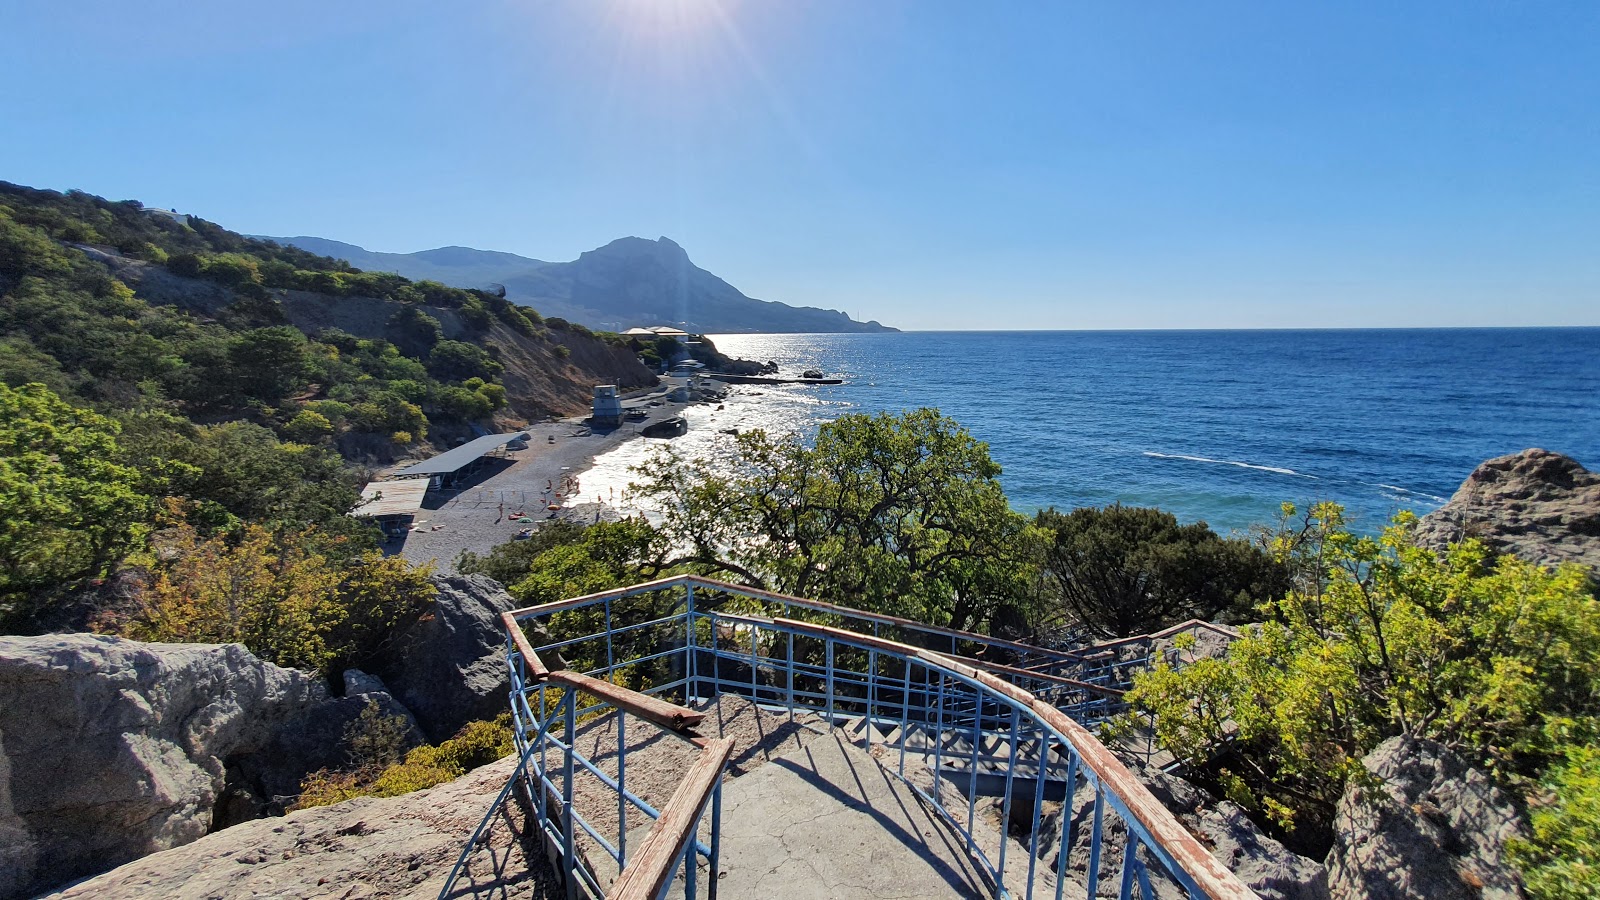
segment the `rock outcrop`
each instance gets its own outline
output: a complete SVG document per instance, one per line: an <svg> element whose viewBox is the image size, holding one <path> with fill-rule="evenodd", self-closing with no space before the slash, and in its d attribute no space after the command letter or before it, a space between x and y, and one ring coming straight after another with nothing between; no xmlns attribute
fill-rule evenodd
<svg viewBox="0 0 1600 900"><path fill-rule="evenodd" d="M393 898L433 900L438 894L467 839L514 769L516 760L508 758L473 771L451 783L391 799L364 798L250 822L205 837L188 845L157 853L47 896L101 900L144 900L157 896L171 900L209 900L222 897ZM514 800L501 809L484 840L469 858L462 896L551 898L565 895L555 887L550 868L525 830L527 816Z"/></svg>
<svg viewBox="0 0 1600 900"><path fill-rule="evenodd" d="M0 899L21 896L155 852L194 841L212 829L214 811L224 793L227 760L266 747L283 724L326 699L326 691L314 676L264 663L239 645L147 644L106 636L76 634L0 638Z"/></svg>
<svg viewBox="0 0 1600 900"><path fill-rule="evenodd" d="M499 615L519 605L496 581L480 575L462 576L436 576L433 581L439 591L431 615L413 627L373 667L397 700L410 710L429 739L435 743L449 738L468 722L493 718L506 708L509 683L505 667L505 638Z"/></svg>
<svg viewBox="0 0 1600 900"><path fill-rule="evenodd" d="M1551 566L1566 562L1579 563L1600 573L1600 478L1569 457L1539 449L1531 449L1484 462L1475 469L1446 505L1422 518L1415 537L1421 545L1439 549L1468 537L1480 538L1496 553L1511 554L1540 565Z"/></svg>
<svg viewBox="0 0 1600 900"><path fill-rule="evenodd" d="M1138 771L1141 780L1211 851L1214 857L1265 900L1329 900L1329 877L1323 865L1294 853L1260 831L1237 804L1218 800L1184 779L1149 768ZM1084 784L1080 784L1072 805L1073 839L1066 870L1080 882L1087 882L1095 794ZM1114 881L1126 843L1126 828L1118 817L1107 815L1101 855L1101 889L1115 891ZM1047 814L1041 828L1039 847L1051 866L1056 865L1062 816L1060 810ZM1157 868L1151 868L1152 885L1159 900L1179 900L1188 894Z"/></svg>
<svg viewBox="0 0 1600 900"><path fill-rule="evenodd" d="M426 741L410 712L386 692L378 690L321 701L283 723L260 750L229 760L227 804L218 804L216 827L228 827L263 816L281 815L299 794L305 776L320 769L342 770L355 764L347 734L370 703L375 704L381 716L399 718L407 724L399 749L406 752Z"/></svg>
<svg viewBox="0 0 1600 900"><path fill-rule="evenodd" d="M1384 742L1363 760L1364 767L1381 782L1377 787L1350 786L1341 799L1335 821L1336 841L1326 860L1333 900L1516 900L1521 897L1520 881L1503 856L1506 840L1523 832L1512 798L1493 786L1488 777L1442 746L1427 740L1397 737Z"/></svg>

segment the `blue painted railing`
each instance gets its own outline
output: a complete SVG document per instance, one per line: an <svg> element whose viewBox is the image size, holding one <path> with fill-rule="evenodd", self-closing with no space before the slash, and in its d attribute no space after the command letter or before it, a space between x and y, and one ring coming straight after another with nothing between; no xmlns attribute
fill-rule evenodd
<svg viewBox="0 0 1600 900"><path fill-rule="evenodd" d="M1152 877L1173 882L1195 898L1253 898L1087 728L1125 710L1119 691L1073 677L1105 661L685 575L506 613L512 708L523 762L520 773L571 894L605 895L601 881L575 847L578 834L587 834L624 873L633 861L626 844L628 810L655 820L660 814L627 788L625 759L612 778L572 749L572 736L581 718L614 709L621 747L624 714L613 699L579 707L574 688L553 702L546 698L552 666L565 671L569 660L593 679L641 684L640 694L694 705L722 694L740 694L772 710L808 711L833 724L870 723L860 730L868 744L887 739L899 753L889 771L903 780L954 830L999 897L1098 895L1102 881L1115 877L1120 897L1153 899ZM569 784L579 766L595 773L617 796L619 827L615 834L603 834L574 807ZM709 844L692 840L679 861L684 896L715 895L715 878L696 884L696 860L718 855L717 798L713 798ZM1026 845L1011 853L1011 840L975 832L979 797L997 798L1003 823L1018 811ZM1046 802L1066 801L1053 847L1046 845ZM1087 836L1075 833L1076 798L1086 791L1092 812ZM1103 859L1113 821L1121 824L1121 860ZM1087 851L1087 863L1072 867L1074 848Z"/></svg>

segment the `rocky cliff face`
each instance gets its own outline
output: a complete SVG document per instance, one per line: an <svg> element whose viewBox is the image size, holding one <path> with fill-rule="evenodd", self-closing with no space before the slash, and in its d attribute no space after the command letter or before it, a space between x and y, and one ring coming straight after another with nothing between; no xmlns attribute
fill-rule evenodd
<svg viewBox="0 0 1600 900"><path fill-rule="evenodd" d="M388 799L363 798L239 825L187 845L157 853L47 896L56 898L207 900L236 897L348 898L401 898L427 900L437 897L466 840L510 776L517 760L508 758L475 770L455 781L415 793ZM555 887L551 870L526 829L527 817L513 800L502 807L484 838L469 858L466 876L458 882L459 896L552 898L565 895Z"/></svg>
<svg viewBox="0 0 1600 900"><path fill-rule="evenodd" d="M1454 753L1431 741L1398 737L1385 741L1363 760L1364 767L1381 782L1371 789L1352 784L1341 799L1335 820L1336 841L1326 861L1334 900L1520 900L1520 879L1504 858L1505 841L1524 832L1512 799Z"/></svg>
<svg viewBox="0 0 1600 900"><path fill-rule="evenodd" d="M1481 538L1494 552L1514 555L1540 565L1551 566L1567 562L1578 563L1600 573L1600 476L1590 472L1570 457L1540 449L1533 449L1485 461L1474 470L1446 505L1422 518L1416 535L1419 543L1439 550L1466 537Z"/></svg>
<svg viewBox="0 0 1600 900"><path fill-rule="evenodd" d="M506 709L509 683L504 657L505 636L498 616L518 605L499 583L482 575L465 576L437 576L432 580L439 591L430 617L414 627L373 666L393 695L412 713L428 737L436 742L449 738L468 722L493 718Z"/></svg>
<svg viewBox="0 0 1600 900"><path fill-rule="evenodd" d="M0 638L0 898L16 897L197 839L212 829L214 811L224 793L227 759L265 747L283 723L325 699L324 687L311 675L263 663L239 645L144 644L111 637L75 634Z"/></svg>

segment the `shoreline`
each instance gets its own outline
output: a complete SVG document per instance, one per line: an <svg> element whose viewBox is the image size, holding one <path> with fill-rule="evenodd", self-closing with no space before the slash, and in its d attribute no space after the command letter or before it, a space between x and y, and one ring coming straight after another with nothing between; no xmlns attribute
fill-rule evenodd
<svg viewBox="0 0 1600 900"><path fill-rule="evenodd" d="M600 494L583 486L581 476L592 468L596 459L630 441L644 438L639 429L646 423L626 421L614 430L596 432L587 423L587 416L533 423L521 429L530 436L528 450L508 452L504 460L492 458L460 488L430 490L404 539L383 545L385 555L400 555L413 564L433 564L438 574L455 574L455 561L463 550L484 555L525 528L537 529L552 519L589 523L620 518L613 487ZM675 402L665 399L675 383L665 378L661 388L651 393L626 399L625 405L650 407L650 422L682 413L683 409L706 401ZM523 512L532 523L515 521L512 513ZM547 506L559 499L560 510L553 512ZM569 490L575 478L578 490Z"/></svg>

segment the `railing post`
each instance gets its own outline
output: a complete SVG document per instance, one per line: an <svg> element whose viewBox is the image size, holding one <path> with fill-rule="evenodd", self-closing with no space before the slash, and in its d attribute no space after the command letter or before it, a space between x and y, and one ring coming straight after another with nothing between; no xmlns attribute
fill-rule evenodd
<svg viewBox="0 0 1600 900"><path fill-rule="evenodd" d="M686 695L693 702L699 699L696 657L694 587L692 583L686 585L685 644L687 658L685 672ZM713 632L713 642L715 637Z"/></svg>
<svg viewBox="0 0 1600 900"><path fill-rule="evenodd" d="M1048 768L1051 738L1048 730L1041 721L1038 732L1039 750L1038 764L1030 832L1028 879L1028 896L1031 897L1038 855L1039 834ZM1063 828L1065 825L1065 816L1072 806L1070 792L1063 807ZM1069 793L1072 786L1068 784Z"/></svg>
<svg viewBox="0 0 1600 900"><path fill-rule="evenodd" d="M1006 837L1009 830L1012 793L1018 751L1017 742L1020 714L1015 707L1011 707L1011 723L1005 789L1005 795L1002 802L1001 825L1001 838L997 864L998 871L997 880L1003 885L1007 851L1010 841ZM1031 894L1031 881L1028 889Z"/></svg>
<svg viewBox="0 0 1600 900"><path fill-rule="evenodd" d="M981 698L976 690L974 690L974 717L972 739L973 744L971 759L969 765L969 805L967 831L967 843L969 852L975 848L976 796L979 764L982 748L981 709ZM997 883L1003 888L1003 883L999 882L997 872Z"/></svg>
<svg viewBox="0 0 1600 900"><path fill-rule="evenodd" d="M866 727L863 731L867 749L870 753L872 743L874 699L876 691L876 680L877 650L869 650L869 657L865 717Z"/></svg>
<svg viewBox="0 0 1600 900"><path fill-rule="evenodd" d="M722 778L719 778L713 791L712 800L711 841L709 860L709 876L708 895L711 900L716 900L719 876Z"/></svg>
<svg viewBox="0 0 1600 900"><path fill-rule="evenodd" d="M832 638L826 638L825 643L825 684L827 724L830 729L834 726L834 643Z"/></svg>
<svg viewBox="0 0 1600 900"><path fill-rule="evenodd" d="M618 754L618 768L617 772L619 837L618 842L618 864L619 872L626 867L627 849L627 831L626 765L627 745L625 731L626 712L617 708L615 715L617 724Z"/></svg>
<svg viewBox="0 0 1600 900"><path fill-rule="evenodd" d="M905 772L905 762L910 725L909 716L909 699L911 682L912 662L911 658L907 657L904 662L903 668L904 680L904 689L902 695L902 713L899 733L898 737L900 745L899 764L899 774L903 779Z"/></svg>
<svg viewBox="0 0 1600 900"><path fill-rule="evenodd" d="M1135 867L1137 863L1136 856L1139 843L1135 835L1129 830L1123 855L1121 881L1119 888L1119 900L1131 900L1133 887L1135 882Z"/></svg>
<svg viewBox="0 0 1600 900"><path fill-rule="evenodd" d="M1056 900L1061 900L1065 884L1065 873L1073 843L1076 807L1075 801L1078 764L1077 750L1067 745L1068 761L1066 784L1066 794L1062 809L1061 845L1059 850L1056 871Z"/></svg>
<svg viewBox="0 0 1600 900"><path fill-rule="evenodd" d="M794 646L794 631L787 631L787 661L786 665L787 673L786 702L790 711L791 719L793 719L795 712L795 697L794 693L795 671Z"/></svg>
<svg viewBox="0 0 1600 900"><path fill-rule="evenodd" d="M577 689L569 686L564 693L565 742L567 746L565 755L563 793L563 874L568 900L577 900L577 883L575 851L574 816L575 759L576 747L576 707Z"/></svg>
<svg viewBox="0 0 1600 900"><path fill-rule="evenodd" d="M606 631L607 680L612 680L614 676L615 664L612 633L613 629L611 602L608 598L604 604L604 615Z"/></svg>
<svg viewBox="0 0 1600 900"><path fill-rule="evenodd" d="M935 750L934 785L933 796L937 799L940 795L940 784L942 764L944 721L945 677L942 669L938 674L938 684L936 704L936 724L934 736Z"/></svg>
<svg viewBox="0 0 1600 900"><path fill-rule="evenodd" d="M1095 791L1089 869L1087 873L1088 889L1087 900L1094 900L1098 891L1100 857L1102 848L1103 831L1104 787L1096 776L1094 787ZM1129 844L1136 843L1136 839L1130 830L1128 834Z"/></svg>

